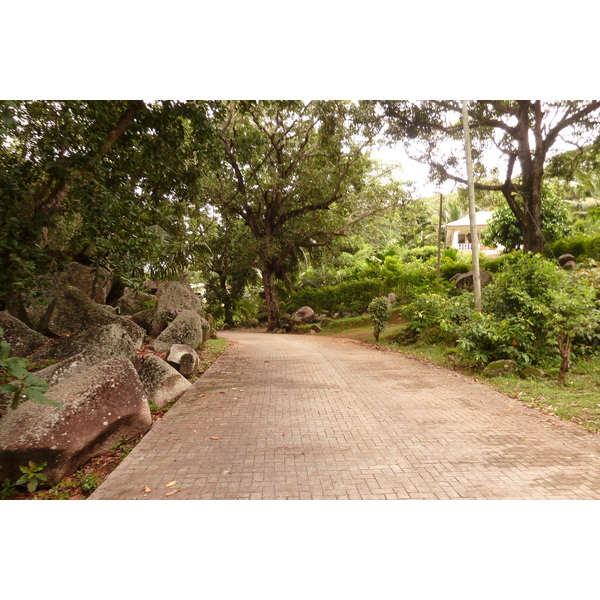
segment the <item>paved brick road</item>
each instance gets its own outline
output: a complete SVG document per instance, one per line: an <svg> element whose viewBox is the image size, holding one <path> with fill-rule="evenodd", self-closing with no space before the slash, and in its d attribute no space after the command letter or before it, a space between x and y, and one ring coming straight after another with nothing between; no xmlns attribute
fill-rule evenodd
<svg viewBox="0 0 600 600"><path fill-rule="evenodd" d="M600 437L567 422L543 414L456 373L390 352L375 349L351 340L314 335L275 335L245 332L225 332L233 344L189 392L185 394L90 498L96 499L600 499Z"/></svg>

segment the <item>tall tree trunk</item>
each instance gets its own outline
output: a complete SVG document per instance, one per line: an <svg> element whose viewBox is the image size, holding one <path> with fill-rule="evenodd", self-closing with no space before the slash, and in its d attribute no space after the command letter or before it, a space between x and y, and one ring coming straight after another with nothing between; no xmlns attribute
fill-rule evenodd
<svg viewBox="0 0 600 600"><path fill-rule="evenodd" d="M267 330L272 331L279 326L279 311L277 295L274 283L274 269L270 266L266 266L261 269L268 319Z"/></svg>
<svg viewBox="0 0 600 600"><path fill-rule="evenodd" d="M533 173L529 181L524 185L523 196L524 211L522 217L521 227L523 234L523 248L525 252L542 253L544 245L543 235L541 229L541 182L542 178L541 174Z"/></svg>

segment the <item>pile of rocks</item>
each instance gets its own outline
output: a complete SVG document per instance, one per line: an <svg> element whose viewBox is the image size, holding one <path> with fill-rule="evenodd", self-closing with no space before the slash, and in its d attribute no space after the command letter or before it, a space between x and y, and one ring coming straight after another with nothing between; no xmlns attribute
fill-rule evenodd
<svg viewBox="0 0 600 600"><path fill-rule="evenodd" d="M144 292L126 288L111 305L106 304L113 279L107 271L73 263L60 276L49 279L42 291L44 302L29 307L10 307L9 312L0 312L0 325L10 346L12 356L25 357L35 363L52 362L50 366L37 371L34 375L50 384L46 397L63 405L62 409L49 405L40 405L24 397L16 411L10 408L12 397L0 394L0 480L7 478L14 480L20 476L19 466L31 461L48 463L44 473L52 485L74 472L85 461L106 451L119 442L147 432L152 423L150 401L160 408L170 401L178 398L192 385L188 379L197 373L199 364L197 349L211 336L215 336L210 315L204 313L201 301L188 284L182 281L146 282Z"/></svg>

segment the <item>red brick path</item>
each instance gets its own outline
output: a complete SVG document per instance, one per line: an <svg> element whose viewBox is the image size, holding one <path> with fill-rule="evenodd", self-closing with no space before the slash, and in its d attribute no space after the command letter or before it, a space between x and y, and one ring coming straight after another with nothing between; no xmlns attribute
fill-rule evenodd
<svg viewBox="0 0 600 600"><path fill-rule="evenodd" d="M273 335L264 333L228 332L221 334L235 343L152 429L126 459L90 497L96 499L600 499L600 437L577 426L539 412L454 372L349 340L315 335Z"/></svg>

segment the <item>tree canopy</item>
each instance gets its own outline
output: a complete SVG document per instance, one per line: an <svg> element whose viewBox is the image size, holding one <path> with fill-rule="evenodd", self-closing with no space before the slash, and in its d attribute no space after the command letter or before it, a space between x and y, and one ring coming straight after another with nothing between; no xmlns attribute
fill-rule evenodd
<svg viewBox="0 0 600 600"><path fill-rule="evenodd" d="M274 278L286 276L286 263L298 248L312 249L327 245L335 238L346 234L357 222L388 210L404 197L398 188L384 188L370 169L367 150L382 126L369 106L361 107L348 102L334 101L292 102L286 101L247 103L225 102L224 115L219 127L223 156L221 167L213 179L212 194L206 199L225 215L237 217L246 225L253 239L251 250L255 265L261 271L268 316L268 328L273 329L278 325L279 311Z"/></svg>
<svg viewBox="0 0 600 600"><path fill-rule="evenodd" d="M521 101L482 100L469 103L469 118L472 135L474 167L477 190L501 191L522 232L524 250L541 253L543 246L541 214L542 193L541 188L546 162L556 150L558 139L580 147L597 135L597 128L600 121L600 101ZM387 134L394 139L405 141L410 156L429 165L431 180L439 182L449 180L467 184L463 160L461 103L456 101L379 101L389 121ZM489 157L492 150L501 156L504 162L504 174L490 167Z"/></svg>
<svg viewBox="0 0 600 600"><path fill-rule="evenodd" d="M329 276L319 263L335 256L340 265L358 253L368 258L395 246L409 248L435 244L439 202L416 201L395 171L373 159L370 152L382 138L404 143L412 156L430 165L432 179L465 182L460 103L452 101L211 101L0 101L0 310L12 302L25 302L38 277L73 260L106 267L126 286L150 277L174 279L190 269L205 280L207 293L229 322L246 288L261 277L270 330L278 326L281 283L294 290L299 272L309 272L315 280ZM474 148L477 203L498 207L513 230L510 235L528 250L539 251L550 232L544 218L543 180L548 161L548 173L592 191L597 179L599 101L471 101L469 116ZM460 192L445 205L449 216L466 206ZM560 140L574 143L581 148L552 159ZM504 173L489 167L491 151L504 157Z"/></svg>

